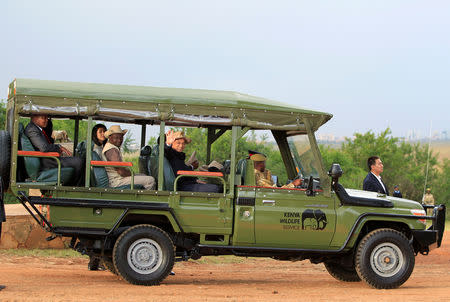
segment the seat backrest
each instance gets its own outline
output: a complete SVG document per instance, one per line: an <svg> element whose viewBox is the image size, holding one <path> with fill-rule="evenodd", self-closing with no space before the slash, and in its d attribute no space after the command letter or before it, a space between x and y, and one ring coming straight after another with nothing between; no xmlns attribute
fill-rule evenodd
<svg viewBox="0 0 450 302"><path fill-rule="evenodd" d="M248 159L247 161L246 170L244 181L244 185L250 186L254 186L256 185L255 174L255 170L254 165L252 160Z"/></svg>
<svg viewBox="0 0 450 302"><path fill-rule="evenodd" d="M170 163L166 157L164 157L163 168L164 181L163 186L163 190L173 191L174 187L175 176L171 166ZM158 181L159 153L159 145L157 145L152 148L150 159L151 176L153 176L154 177L156 181Z"/></svg>
<svg viewBox="0 0 450 302"><path fill-rule="evenodd" d="M109 179L105 168L103 167L92 167L91 176L91 186L106 188L109 187ZM103 161L100 157L96 152L92 152L91 154L92 160L97 161Z"/></svg>
<svg viewBox="0 0 450 302"><path fill-rule="evenodd" d="M239 183L243 185L244 183L246 173L247 163L247 159L240 159L237 164L236 167L236 172L237 176L239 179Z"/></svg>
<svg viewBox="0 0 450 302"><path fill-rule="evenodd" d="M87 158L86 157L86 141L81 141L76 147L75 149L74 156L79 157L83 159Z"/></svg>
<svg viewBox="0 0 450 302"><path fill-rule="evenodd" d="M242 185L251 186L255 186L255 175L253 162L249 159L242 159L238 161L236 170L236 174L241 177L241 183Z"/></svg>
<svg viewBox="0 0 450 302"><path fill-rule="evenodd" d="M24 161L25 169L27 173L29 178L36 180L39 174L40 168L40 158L34 157L23 157ZM26 135L22 123L19 123L19 133L20 149L24 151L36 151L36 150L29 139Z"/></svg>
<svg viewBox="0 0 450 302"><path fill-rule="evenodd" d="M145 174L146 175L150 175L151 173L151 167L150 158L152 149L151 147L147 145L141 149L139 158L138 162L139 166L139 173Z"/></svg>

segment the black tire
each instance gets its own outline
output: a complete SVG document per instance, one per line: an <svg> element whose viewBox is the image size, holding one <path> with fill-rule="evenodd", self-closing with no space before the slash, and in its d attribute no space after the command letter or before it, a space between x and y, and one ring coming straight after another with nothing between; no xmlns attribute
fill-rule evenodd
<svg viewBox="0 0 450 302"><path fill-rule="evenodd" d="M361 281L361 279L357 273L355 268L353 267L346 267L341 265L337 263L329 262L325 262L324 264L326 269L331 276L340 281L349 282L357 282Z"/></svg>
<svg viewBox="0 0 450 302"><path fill-rule="evenodd" d="M121 234L114 245L113 254L113 260L114 266L118 274L124 279L130 283L138 285L159 285L161 281L166 278L173 268L175 255L175 248L172 241L166 232L152 225L137 225L130 228Z"/></svg>
<svg viewBox="0 0 450 302"><path fill-rule="evenodd" d="M11 153L10 155L11 147L11 140L10 136L8 132L4 130L0 130L0 174L2 181L2 186L5 193L9 186L10 176L10 169Z"/></svg>
<svg viewBox="0 0 450 302"><path fill-rule="evenodd" d="M415 262L414 250L405 235L393 229L379 229L371 232L364 237L358 245L357 252L355 258L356 271L361 279L371 286L378 289L390 289L398 287L408 280L414 268Z"/></svg>

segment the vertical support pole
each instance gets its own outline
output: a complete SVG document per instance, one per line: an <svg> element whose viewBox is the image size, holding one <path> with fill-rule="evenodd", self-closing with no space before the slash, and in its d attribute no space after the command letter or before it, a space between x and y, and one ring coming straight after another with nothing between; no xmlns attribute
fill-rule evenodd
<svg viewBox="0 0 450 302"><path fill-rule="evenodd" d="M141 150L146 144L146 126L148 125L144 124L142 125L141 136Z"/></svg>
<svg viewBox="0 0 450 302"><path fill-rule="evenodd" d="M90 164L92 156L92 135L93 121L91 116L88 117L88 122L86 144L86 155L85 176L85 187L89 187L90 185L90 169L91 165Z"/></svg>
<svg viewBox="0 0 450 302"><path fill-rule="evenodd" d="M232 128L232 132L231 153L230 174L230 186L229 197L232 198L234 197L234 191L236 172L236 159L237 143L241 131L241 127L239 126L233 126Z"/></svg>
<svg viewBox="0 0 450 302"><path fill-rule="evenodd" d="M75 119L74 136L74 140L73 151L75 151L76 146L77 148L79 137L79 125L80 119L78 118Z"/></svg>
<svg viewBox="0 0 450 302"><path fill-rule="evenodd" d="M17 165L18 161L17 154L18 149L19 133L19 117L18 110L19 112L18 106L14 106L14 112L13 119L14 117L13 126L12 133L13 134L11 138L11 162L12 164L10 170L10 182L12 186L16 186L17 172ZM10 116L6 116L7 122L9 124L8 118L13 118ZM18 101L15 98L14 102Z"/></svg>
<svg viewBox="0 0 450 302"><path fill-rule="evenodd" d="M165 135L165 122L161 120L160 126L159 147L158 171L158 191L162 191L163 190L164 180L164 173L163 169L164 157Z"/></svg>
<svg viewBox="0 0 450 302"><path fill-rule="evenodd" d="M331 179L328 175L325 169L317 142L310 121L306 118L303 119L306 128L308 137L313 155L318 167L319 171L321 187L323 188L324 196L329 197L331 196Z"/></svg>
<svg viewBox="0 0 450 302"><path fill-rule="evenodd" d="M215 128L208 128L207 139L207 143L206 164L209 164L211 160L211 146L214 139L215 132Z"/></svg>

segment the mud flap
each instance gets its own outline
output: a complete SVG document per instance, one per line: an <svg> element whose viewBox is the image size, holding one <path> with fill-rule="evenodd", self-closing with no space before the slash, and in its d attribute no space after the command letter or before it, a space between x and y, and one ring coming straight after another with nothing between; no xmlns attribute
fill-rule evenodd
<svg viewBox="0 0 450 302"><path fill-rule="evenodd" d="M4 205L4 197L3 186L3 182L1 176L0 177L0 237L1 239L2 227L2 223L6 221L6 215Z"/></svg>

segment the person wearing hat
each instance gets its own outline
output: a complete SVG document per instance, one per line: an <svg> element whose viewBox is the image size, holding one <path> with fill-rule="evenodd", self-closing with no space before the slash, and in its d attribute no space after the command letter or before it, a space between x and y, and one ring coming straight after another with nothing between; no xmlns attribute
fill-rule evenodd
<svg viewBox="0 0 450 302"><path fill-rule="evenodd" d="M104 134L108 141L104 146L102 153L102 159L105 161L116 161L121 162L123 161L122 156L120 149L123 142L123 138L128 130L122 130L120 125L113 125ZM117 187L131 184L131 173L128 168L114 167L105 167L108 175L110 187ZM143 174L135 174L134 177L134 184L139 184L143 186L147 190L154 189L155 185L155 180L152 176L148 176Z"/></svg>
<svg viewBox="0 0 450 302"><path fill-rule="evenodd" d="M199 164L198 161L194 161L191 166L185 163L186 158L186 154L183 152L187 144L188 144L192 141L185 136L184 132L170 130L166 133L165 156L169 161L175 176L178 171L192 171L197 168ZM211 192L218 193L221 191L221 187L215 184L207 184L200 181L194 177L181 177L178 181L177 185L179 191Z"/></svg>
<svg viewBox="0 0 450 302"><path fill-rule="evenodd" d="M430 188L428 188L427 187L426 192L423 197L422 202L427 205L433 205L434 207L435 203L434 197L433 195ZM432 210L434 209L429 208L428 210L427 208L428 215L432 215Z"/></svg>
<svg viewBox="0 0 450 302"><path fill-rule="evenodd" d="M399 191L399 186L397 185L394 186L393 197L395 197L402 198L402 194L400 190Z"/></svg>
<svg viewBox="0 0 450 302"><path fill-rule="evenodd" d="M256 186L269 187L275 187L278 185L273 182L272 177L270 170L266 169L266 159L267 159L265 155L260 153L250 154L250 160L254 161L255 176L255 180ZM296 178L290 183L286 185L282 186L282 188L294 188L301 185L302 180L300 178Z"/></svg>

